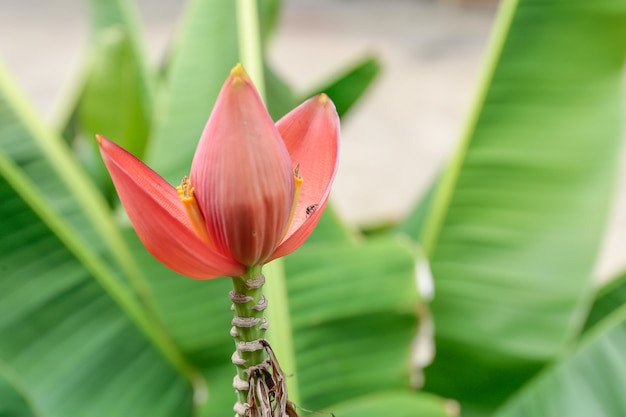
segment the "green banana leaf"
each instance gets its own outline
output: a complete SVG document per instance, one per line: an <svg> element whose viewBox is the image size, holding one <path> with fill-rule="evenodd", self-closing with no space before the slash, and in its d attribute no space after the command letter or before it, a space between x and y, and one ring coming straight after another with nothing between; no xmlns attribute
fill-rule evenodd
<svg viewBox="0 0 626 417"><path fill-rule="evenodd" d="M367 57L352 66L333 80L326 84L304 95L300 101L319 93L325 93L332 99L336 106L339 116L343 117L365 92L373 82L380 72L381 66L375 57Z"/></svg>
<svg viewBox="0 0 626 417"><path fill-rule="evenodd" d="M372 240L357 245L337 245L323 244L312 246L285 259L285 265L289 310L293 329L297 376L300 383L302 400L306 408L319 409L347 399L381 390L401 389L408 385L410 370L408 364L412 339L417 329L416 308L420 301L415 286L413 249L404 242L386 239ZM385 346L381 346L380 340L385 340Z"/></svg>
<svg viewBox="0 0 626 417"><path fill-rule="evenodd" d="M280 14L282 6L282 0L259 0L258 4L259 20L262 44L266 44L268 40L271 36L280 18Z"/></svg>
<svg viewBox="0 0 626 417"><path fill-rule="evenodd" d="M328 410L338 417L381 416L393 413L394 417L454 417L456 414L456 408L452 401L448 402L438 397L427 394L419 394L404 392L399 390L379 394L364 396L355 400L351 400L340 404L336 407Z"/></svg>
<svg viewBox="0 0 626 417"><path fill-rule="evenodd" d="M599 322L614 311L626 304L626 272L620 276L610 281L598 290L594 301L584 326L583 334L587 332L595 326Z"/></svg>
<svg viewBox="0 0 626 417"><path fill-rule="evenodd" d="M90 0L91 38L90 55L87 70L88 74L84 88L79 100L77 109L80 127L91 140L97 132L113 139L140 158L144 155L152 120L154 88L154 75L148 68L143 51L139 13L133 2L118 0Z"/></svg>
<svg viewBox="0 0 626 417"><path fill-rule="evenodd" d="M115 415L125 409L132 413L151 409L157 415L171 415L173 410L192 408L191 391L187 376L190 372L158 327L153 325L147 305L143 305L141 279L121 237L112 222L104 200L71 155L66 143L45 129L5 73L0 69L0 210L3 221L0 225L0 295L0 357L2 380L9 383L0 385L10 399L17 392L34 416ZM145 388L154 391L145 396L134 386L147 377ZM158 396L158 390L166 385L170 390L167 395ZM136 367L146 372L134 376Z"/></svg>
<svg viewBox="0 0 626 417"><path fill-rule="evenodd" d="M109 200L113 199L114 192L112 184L100 157L95 138L96 133L102 134L112 139L139 157L144 153L150 131L154 82L146 66L140 42L138 13L133 7L133 3L124 1L91 0L89 4L90 8L91 32L86 62L81 81L77 83L76 93L67 100L64 124L61 130L64 137L72 146L80 161Z"/></svg>
<svg viewBox="0 0 626 417"><path fill-rule="evenodd" d="M137 322L137 317L119 300L126 298L102 283L117 279L116 274L102 260L96 248L85 246L64 219L57 215L41 196L20 167L8 159L3 150L0 154L0 197L3 202L1 212L3 219L0 236L1 259L0 300L0 375L9 385L0 384L0 398L12 398L16 392L33 416L119 415L122 411L136 415L145 413L164 416L173 415L181 410L191 410L191 392L188 381L176 370Z"/></svg>
<svg viewBox="0 0 626 417"><path fill-rule="evenodd" d="M409 214L405 221L399 224L395 227L394 232L407 235L416 241L421 241L425 226L427 222L429 212L435 196L436 191L439 185L441 176L439 175L436 179L430 186Z"/></svg>
<svg viewBox="0 0 626 417"><path fill-rule="evenodd" d="M626 345L626 305L623 305L586 334L582 342L572 354L568 355L535 378L496 413L494 417L557 416L580 417L610 417L626 415L626 398L624 391L626 376L626 357L623 353Z"/></svg>
<svg viewBox="0 0 626 417"><path fill-rule="evenodd" d="M38 119L32 107L22 95L1 65L0 68L0 147L5 165L2 169L8 172L20 168L20 177L30 185L18 190L22 194L34 194L40 203L53 211L55 221L64 222L68 236L79 240L80 244L99 250L107 246L112 251L105 261L115 259L128 275L134 276L137 272L125 248L122 238L109 217L110 213L103 197L89 180L85 172L73 157L65 142L53 133Z"/></svg>
<svg viewBox="0 0 626 417"><path fill-rule="evenodd" d="M0 361L0 381L0 395L3 401L0 404L0 415L7 417L34 417L33 413L30 412L28 404L25 399L17 390L16 383L9 383L6 378L8 377L9 371Z"/></svg>
<svg viewBox="0 0 626 417"><path fill-rule="evenodd" d="M92 147L95 148L95 134L99 133L107 137L114 138L121 145L139 157L142 157L148 138L151 119L150 110L141 85L144 77L130 37L124 27L116 26L98 32L91 54L91 71L77 109L77 119L86 139L92 142Z"/></svg>
<svg viewBox="0 0 626 417"><path fill-rule="evenodd" d="M437 291L432 307L436 330L437 358L426 374L426 389L461 400L464 410L491 410L538 370L560 354L578 334L591 299L591 272L599 247L614 186L623 115L623 67L626 48L626 3L620 0L572 1L504 0L501 5L479 93L459 149L442 178L430 210L422 242L431 261Z"/></svg>

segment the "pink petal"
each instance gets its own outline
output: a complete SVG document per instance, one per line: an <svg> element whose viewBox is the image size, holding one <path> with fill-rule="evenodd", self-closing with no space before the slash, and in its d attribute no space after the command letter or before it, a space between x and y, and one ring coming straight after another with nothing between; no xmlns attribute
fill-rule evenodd
<svg viewBox="0 0 626 417"><path fill-rule="evenodd" d="M322 94L308 100L286 115L277 123L277 127L283 139L291 158L293 168L299 165L299 175L304 179L294 217L284 240L270 259L273 259L291 253L303 243L313 231L326 205L330 192L331 185L337 170L338 164L339 132L339 119L333 103L326 95ZM307 208L313 206L315 210L307 215Z"/></svg>
<svg viewBox="0 0 626 417"><path fill-rule="evenodd" d="M238 276L244 272L244 268L233 260L229 260L211 248L195 234L174 187L167 183L164 179L138 159L118 145L102 136L98 135L98 141L103 159L109 171L121 201L139 237L149 252L162 263L171 269L183 275L198 279L207 279L225 275Z"/></svg>
<svg viewBox="0 0 626 417"><path fill-rule="evenodd" d="M204 215L209 235L219 251L232 254L233 258L247 266L262 264L275 250L282 240L289 218L293 201L294 179L290 158L281 137L250 79L241 66L236 66L224 85L201 137L192 164L190 179L194 187L199 206Z"/></svg>

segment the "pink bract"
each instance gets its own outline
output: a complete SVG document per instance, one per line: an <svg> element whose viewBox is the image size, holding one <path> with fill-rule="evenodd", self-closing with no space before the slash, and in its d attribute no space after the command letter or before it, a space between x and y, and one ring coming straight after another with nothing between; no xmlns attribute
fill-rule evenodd
<svg viewBox="0 0 626 417"><path fill-rule="evenodd" d="M194 201L200 215L194 220L189 217L176 189L141 161L113 142L99 135L98 141L102 155L123 205L139 237L149 252L161 262L178 273L197 279L208 279L220 276L241 276L250 268L291 253L301 245L313 231L326 205L337 168L339 137L339 121L334 105L326 95L319 95L306 101L274 124L251 80L239 64L232 70L221 91L201 137L192 162L190 178ZM299 182L294 174L304 181L297 192Z"/></svg>

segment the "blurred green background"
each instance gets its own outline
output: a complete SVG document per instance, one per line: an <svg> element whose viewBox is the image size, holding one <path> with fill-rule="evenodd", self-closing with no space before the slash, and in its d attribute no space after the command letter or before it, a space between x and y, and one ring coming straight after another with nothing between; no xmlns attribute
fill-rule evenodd
<svg viewBox="0 0 626 417"><path fill-rule="evenodd" d="M266 1L262 2L269 108L276 118L314 91L327 90L343 116L341 163L331 207L307 245L271 270L272 281L285 283L284 293L274 289L272 301L290 314L267 313L278 332L270 336L300 405L337 412L337 417L391 414L398 416L625 416L623 383L626 372L626 279L623 105L626 8L621 0L506 0L497 15L495 5L487 3L422 1ZM0 3L0 115L0 417L26 416L223 415L232 403L228 300L229 280L192 281L167 271L148 256L125 223L91 138L98 130L133 150L174 184L187 172L191 153L219 86L238 57L232 1L194 0L184 4L147 0L136 3L110 0ZM204 389L190 384L198 374L209 384L209 403L192 398ZM421 368L430 358L432 340L438 349L434 364L426 369L424 391ZM430 265L436 290L434 300L429 290ZM596 289L611 277L614 283Z"/></svg>

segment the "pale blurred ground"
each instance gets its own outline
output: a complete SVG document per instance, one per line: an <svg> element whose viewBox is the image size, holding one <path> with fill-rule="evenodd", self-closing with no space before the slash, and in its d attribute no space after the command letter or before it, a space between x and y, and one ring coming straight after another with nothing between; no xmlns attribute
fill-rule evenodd
<svg viewBox="0 0 626 417"><path fill-rule="evenodd" d="M492 5L457 6L452 2L429 0L285 0L282 18L270 46L270 58L275 68L301 93L316 87L363 56L374 53L385 67L378 81L343 123L343 139L340 170L333 193L334 202L343 217L352 223L369 224L402 218L435 176L454 147L471 102L495 11ZM0 58L46 119L54 122L60 98L67 92L78 72L84 55L87 35L86 9L85 0L0 0ZM597 271L598 278L607 278L626 268L626 152L622 152L622 170L619 182L619 192ZM172 0L139 0L146 38L152 61L158 60L173 33L183 3Z"/></svg>

